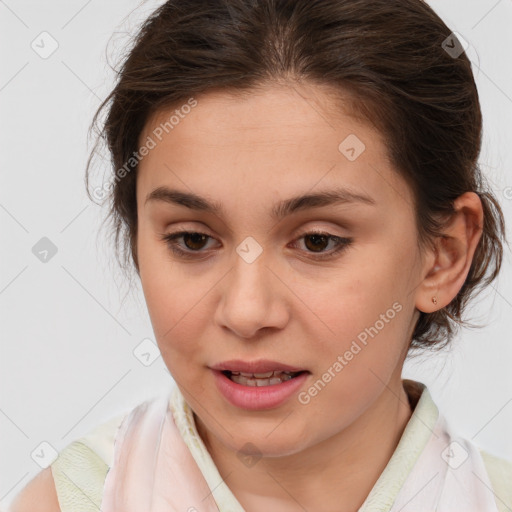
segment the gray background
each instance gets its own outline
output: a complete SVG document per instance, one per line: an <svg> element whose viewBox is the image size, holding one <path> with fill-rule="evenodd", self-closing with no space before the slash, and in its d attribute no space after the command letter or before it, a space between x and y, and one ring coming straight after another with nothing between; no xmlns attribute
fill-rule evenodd
<svg viewBox="0 0 512 512"><path fill-rule="evenodd" d="M41 453L40 443L47 442L58 450L109 418L168 388L173 383L160 356L147 367L132 353L144 339L154 337L139 284L131 295L115 263L112 249L99 225L105 212L87 199L83 178L86 160L93 143L85 138L94 111L113 85L113 76L105 57L115 64L130 32L162 2L78 0L36 2L10 0L0 1L1 67L0 78L1 140L0 187L1 263L0 282L1 346L0 369L0 502L5 508L20 489L41 469L30 454ZM475 320L488 324L481 330L462 330L451 351L434 356L425 356L407 363L403 375L426 383L439 407L456 431L490 452L512 460L512 385L510 332L512 313L511 255L507 249L501 277L470 310ZM471 43L467 52L473 63L485 119L482 164L508 218L512 220L512 73L509 54L512 47L512 1L437 0L429 2L451 28ZM44 264L31 250L45 236L57 247L57 253ZM35 39L41 51L50 51L52 40L39 35L46 30L58 44L56 52L44 59L30 46ZM101 168L92 184L101 185ZM108 156L104 156L103 172L108 173Z"/></svg>

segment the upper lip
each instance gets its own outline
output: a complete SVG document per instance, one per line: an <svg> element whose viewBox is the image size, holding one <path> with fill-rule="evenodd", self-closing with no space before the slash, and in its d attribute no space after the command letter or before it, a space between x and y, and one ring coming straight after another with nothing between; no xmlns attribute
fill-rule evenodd
<svg viewBox="0 0 512 512"><path fill-rule="evenodd" d="M305 369L288 365L280 362L262 359L254 361L232 360L222 362L210 367L212 370L241 372L248 373L263 373L273 371L277 371L296 372L305 371Z"/></svg>

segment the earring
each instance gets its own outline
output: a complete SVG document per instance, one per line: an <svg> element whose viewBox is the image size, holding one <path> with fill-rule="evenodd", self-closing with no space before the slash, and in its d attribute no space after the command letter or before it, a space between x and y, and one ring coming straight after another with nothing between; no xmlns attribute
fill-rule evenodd
<svg viewBox="0 0 512 512"><path fill-rule="evenodd" d="M436 305L437 305L437 297L433 296L432 298L432 302Z"/></svg>

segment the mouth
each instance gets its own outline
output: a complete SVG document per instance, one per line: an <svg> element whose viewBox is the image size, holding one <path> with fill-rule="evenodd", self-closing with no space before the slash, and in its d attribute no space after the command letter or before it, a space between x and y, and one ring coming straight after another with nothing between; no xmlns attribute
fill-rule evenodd
<svg viewBox="0 0 512 512"><path fill-rule="evenodd" d="M221 372L232 381L243 386L253 387L274 386L295 378L302 374L309 373L307 370L291 372L292 371L271 371L260 373L252 373L236 371L224 370Z"/></svg>
<svg viewBox="0 0 512 512"><path fill-rule="evenodd" d="M278 408L286 402L305 385L311 372L299 366L292 366L286 363L275 360L263 359L248 361L235 359L215 364L209 368L213 371L214 380L218 391L230 404L242 409L255 411L260 410L266 410Z"/></svg>
<svg viewBox="0 0 512 512"><path fill-rule="evenodd" d="M231 361L218 365L214 368L210 368L213 372L214 381L219 392L231 405L241 409L256 411L275 409L283 405L306 384L311 372L303 369L275 362L263 361L249 363L241 361Z"/></svg>

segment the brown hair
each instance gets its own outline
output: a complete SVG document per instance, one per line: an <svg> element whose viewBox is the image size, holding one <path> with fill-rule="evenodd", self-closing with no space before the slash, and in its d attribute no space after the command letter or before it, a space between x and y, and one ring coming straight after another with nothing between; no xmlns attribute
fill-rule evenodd
<svg viewBox="0 0 512 512"><path fill-rule="evenodd" d="M138 273L136 247L137 225L136 184L137 159L133 157L139 146L139 137L149 117L160 110L182 103L207 91L216 90L247 92L267 83L284 80L289 83L306 81L338 90L341 98L349 99L352 113L369 121L384 135L392 164L410 186L414 195L419 247L424 248L441 234L442 222L453 210L453 200L468 190L476 192L482 201L484 216L483 232L464 285L449 305L433 313L421 313L411 340L411 348L442 348L452 339L459 324L477 327L462 320L462 313L470 297L495 279L501 267L505 234L503 213L495 197L485 184L477 161L481 144L482 119L477 90L469 60L464 52L459 54L447 51L459 42L451 38L451 31L423 0L190 0L170 0L158 8L142 25L118 72L116 86L96 111L91 128L98 126L99 114L108 109L87 165L86 180L89 194L89 171L91 160L100 141L105 141L111 154L112 172L118 176L113 182L108 197L117 257L123 268L128 269L131 259ZM125 259L119 260L120 245Z"/></svg>

